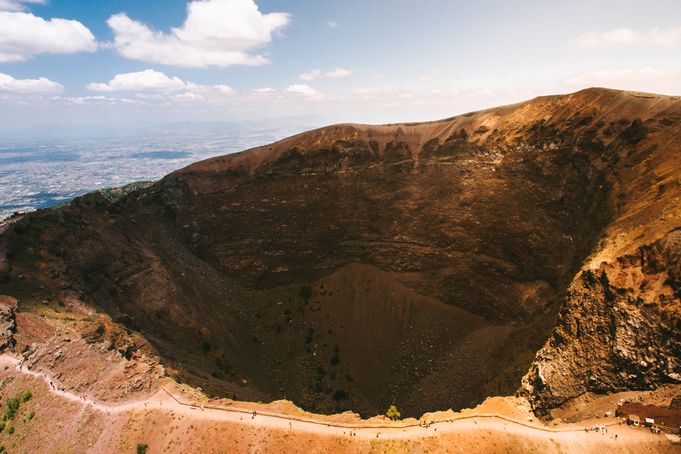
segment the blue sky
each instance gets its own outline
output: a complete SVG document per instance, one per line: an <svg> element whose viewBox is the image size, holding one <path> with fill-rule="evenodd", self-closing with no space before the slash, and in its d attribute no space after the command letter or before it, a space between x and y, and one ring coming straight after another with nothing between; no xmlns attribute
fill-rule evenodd
<svg viewBox="0 0 681 454"><path fill-rule="evenodd" d="M60 128L125 127L183 121L278 120L309 118L319 122L355 121L372 123L434 119L547 94L571 92L592 85L681 95L681 1L545 1L363 0L328 1L320 0L204 0L192 2L171 0L0 0L0 131L56 127Z"/></svg>

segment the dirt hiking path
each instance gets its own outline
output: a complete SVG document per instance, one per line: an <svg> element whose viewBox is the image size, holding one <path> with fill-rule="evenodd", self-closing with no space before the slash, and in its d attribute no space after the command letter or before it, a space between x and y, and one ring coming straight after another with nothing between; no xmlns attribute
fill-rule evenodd
<svg viewBox="0 0 681 454"><path fill-rule="evenodd" d="M319 435L355 437L364 439L403 440L464 431L498 431L525 437L545 439L560 443L581 442L591 439L600 443L610 441L620 447L625 443L637 443L660 440L645 430L635 430L612 421L600 425L608 427L608 434L586 432L583 426L568 425L548 427L512 419L499 414L473 413L431 422L425 427L419 423L401 422L388 422L380 424L370 422L346 423L316 420L312 418L241 408L213 407L181 401L164 387L146 399L110 404L94 401L83 396L79 396L63 389L56 381L45 372L31 370L18 359L6 353L0 356L0 370L12 368L19 373L32 376L45 382L51 393L108 415L147 410L160 410L174 413L205 421L220 421L285 431L314 433Z"/></svg>

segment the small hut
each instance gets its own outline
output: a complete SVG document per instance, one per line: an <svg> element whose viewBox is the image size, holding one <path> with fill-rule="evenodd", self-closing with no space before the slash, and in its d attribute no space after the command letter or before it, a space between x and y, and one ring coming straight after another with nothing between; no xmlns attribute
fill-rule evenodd
<svg viewBox="0 0 681 454"><path fill-rule="evenodd" d="M636 427L640 426L641 420L640 422L640 418L636 415L632 414L629 414L627 417L627 422L628 424L633 426Z"/></svg>

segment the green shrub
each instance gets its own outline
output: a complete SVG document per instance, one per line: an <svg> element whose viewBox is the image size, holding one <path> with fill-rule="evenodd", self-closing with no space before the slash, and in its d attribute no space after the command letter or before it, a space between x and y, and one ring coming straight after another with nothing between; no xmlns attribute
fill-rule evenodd
<svg viewBox="0 0 681 454"><path fill-rule="evenodd" d="M401 414L398 410L396 406L394 404L390 406L386 412L386 416L390 419L393 420L397 420L400 418Z"/></svg>
<svg viewBox="0 0 681 454"><path fill-rule="evenodd" d="M4 412L3 419L6 420L11 420L15 417L19 407L20 402L19 398L10 398L7 400L5 414Z"/></svg>
<svg viewBox="0 0 681 454"><path fill-rule="evenodd" d="M8 434L12 435L14 432L14 426L9 426L9 428L7 430Z"/></svg>
<svg viewBox="0 0 681 454"><path fill-rule="evenodd" d="M304 285L300 287L299 295L306 301L312 296L313 292L313 288L307 285Z"/></svg>
<svg viewBox="0 0 681 454"><path fill-rule="evenodd" d="M22 402L26 402L32 398L32 394L30 390L26 390L21 394L20 398Z"/></svg>
<svg viewBox="0 0 681 454"><path fill-rule="evenodd" d="M146 454L148 447L148 445L146 444L137 443L137 454Z"/></svg>
<svg viewBox="0 0 681 454"><path fill-rule="evenodd" d="M333 399L337 402L339 402L348 398L348 392L342 389L338 389L334 392L333 397Z"/></svg>
<svg viewBox="0 0 681 454"><path fill-rule="evenodd" d="M35 413L32 409L28 415L28 419L31 420L35 417Z"/></svg>
<svg viewBox="0 0 681 454"><path fill-rule="evenodd" d="M333 366L337 366L340 362L339 354L337 353L335 353L330 360L330 364Z"/></svg>

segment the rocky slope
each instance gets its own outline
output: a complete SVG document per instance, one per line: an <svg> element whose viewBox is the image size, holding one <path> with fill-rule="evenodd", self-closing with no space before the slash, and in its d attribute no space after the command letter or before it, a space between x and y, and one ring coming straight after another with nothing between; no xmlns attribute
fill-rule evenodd
<svg viewBox="0 0 681 454"><path fill-rule="evenodd" d="M491 394L514 392L529 368L521 390L543 412L588 390L604 392L678 381L679 368L676 228L681 226L679 203L681 101L673 97L592 89L569 95L547 97L430 123L375 126L337 125L298 135L271 145L194 164L155 183L114 193L86 195L67 206L17 218L0 233L0 294L39 300L62 293L103 311L154 345L171 374L213 393L246 399L288 398L307 409L328 412L351 408L365 414L381 413L393 401L409 416L444 407L459 408L476 404Z"/></svg>
<svg viewBox="0 0 681 454"><path fill-rule="evenodd" d="M654 389L662 383L681 383L681 308L678 303L681 289L680 284L681 230L674 229L652 244L641 246L631 254L585 268L573 282L568 290L556 327L548 343L539 352L529 372L524 378L520 393L530 399L535 409L544 413L587 391L602 393L638 389Z"/></svg>

